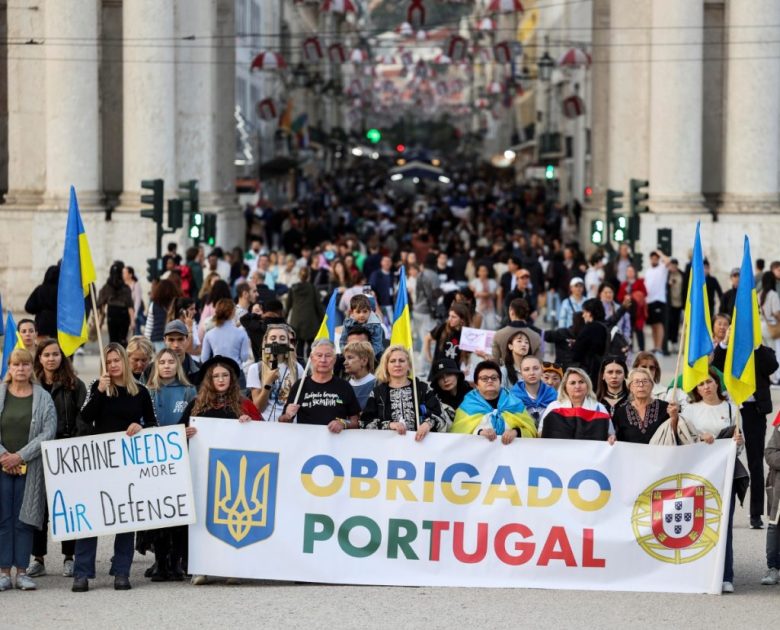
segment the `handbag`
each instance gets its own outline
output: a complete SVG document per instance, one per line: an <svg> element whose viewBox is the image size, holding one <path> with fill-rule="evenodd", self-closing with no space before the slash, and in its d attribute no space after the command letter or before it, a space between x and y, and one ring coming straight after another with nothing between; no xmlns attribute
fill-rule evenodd
<svg viewBox="0 0 780 630"><path fill-rule="evenodd" d="M658 428L648 444L655 445L671 446L692 444L699 441L698 435L691 431L684 419L678 416L677 435L673 432L670 418L663 422Z"/></svg>

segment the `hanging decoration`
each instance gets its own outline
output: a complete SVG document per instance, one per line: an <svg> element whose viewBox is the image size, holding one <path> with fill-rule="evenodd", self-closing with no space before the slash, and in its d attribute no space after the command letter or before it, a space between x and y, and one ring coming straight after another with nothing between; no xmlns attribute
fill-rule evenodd
<svg viewBox="0 0 780 630"><path fill-rule="evenodd" d="M315 37L310 37L304 40L302 44L303 60L309 63L316 63L324 58L322 45L318 37L314 36Z"/></svg>
<svg viewBox="0 0 780 630"><path fill-rule="evenodd" d="M287 66L285 59L281 54L273 51L262 51L253 59L250 69L251 70L257 69L262 71L281 70L286 68Z"/></svg>
<svg viewBox="0 0 780 630"><path fill-rule="evenodd" d="M511 43L508 41L503 41L494 45L493 50L494 57L496 62L502 64L510 63L512 59L511 48Z"/></svg>
<svg viewBox="0 0 780 630"><path fill-rule="evenodd" d="M405 38L411 38L414 34L414 30L412 26L409 22L403 22L395 29L398 34Z"/></svg>
<svg viewBox="0 0 780 630"><path fill-rule="evenodd" d="M477 25L477 30L484 33L490 33L496 31L496 23L494 19L490 17L484 17L480 19Z"/></svg>
<svg viewBox="0 0 780 630"><path fill-rule="evenodd" d="M452 63L452 59L443 52L439 52L432 60L432 63L438 65L448 65Z"/></svg>
<svg viewBox="0 0 780 630"><path fill-rule="evenodd" d="M579 48L570 48L559 57L556 64L561 67L575 68L584 67L586 68L590 66L592 61L591 56L583 50Z"/></svg>
<svg viewBox="0 0 780 630"><path fill-rule="evenodd" d="M355 48L352 52L350 56L350 60L353 64L358 65L366 63L369 59L368 53L365 49L361 48Z"/></svg>
<svg viewBox="0 0 780 630"><path fill-rule="evenodd" d="M357 11L355 6L352 0L324 0L322 6L322 11L339 14L356 13Z"/></svg>
<svg viewBox="0 0 780 630"><path fill-rule="evenodd" d="M407 11L407 20L410 25L415 28L420 28L425 24L426 10L422 0L411 0L410 4Z"/></svg>
<svg viewBox="0 0 780 630"><path fill-rule="evenodd" d="M523 12L524 9L520 0L491 0L488 6L488 11L492 13L512 13Z"/></svg>
<svg viewBox="0 0 780 630"><path fill-rule="evenodd" d="M272 120L277 118L277 108L275 102L270 98L266 98L257 102L256 107L256 112L259 119L266 121Z"/></svg>
<svg viewBox="0 0 780 630"><path fill-rule="evenodd" d="M345 63L347 59L347 55L346 50L343 44L339 42L337 42L330 45L327 50L328 54L328 58L331 63L337 64L341 64Z"/></svg>
<svg viewBox="0 0 780 630"><path fill-rule="evenodd" d="M563 99L562 106L563 114L570 119L575 119L585 114L586 109L584 100L579 95L575 94Z"/></svg>
<svg viewBox="0 0 780 630"><path fill-rule="evenodd" d="M455 62L460 62L464 60L468 51L468 43L463 37L455 35L450 38L447 44L446 51L447 56Z"/></svg>

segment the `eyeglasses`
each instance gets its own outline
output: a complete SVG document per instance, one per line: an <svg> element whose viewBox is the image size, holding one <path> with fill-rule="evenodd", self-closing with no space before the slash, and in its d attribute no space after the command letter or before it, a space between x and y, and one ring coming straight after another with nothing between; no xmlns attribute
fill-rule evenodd
<svg viewBox="0 0 780 630"><path fill-rule="evenodd" d="M632 384L634 384L642 386L651 385L652 381L645 379L636 379L632 381Z"/></svg>
<svg viewBox="0 0 780 630"><path fill-rule="evenodd" d="M493 382L498 382L501 378L497 376L479 376L478 381L486 383Z"/></svg>

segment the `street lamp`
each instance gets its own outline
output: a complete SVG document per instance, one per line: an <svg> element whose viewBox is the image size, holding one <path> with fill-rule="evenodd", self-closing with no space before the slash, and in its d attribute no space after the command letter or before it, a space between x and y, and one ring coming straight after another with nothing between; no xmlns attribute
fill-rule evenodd
<svg viewBox="0 0 780 630"><path fill-rule="evenodd" d="M537 63L538 67L539 78L546 83L550 81L555 64L555 62L546 50Z"/></svg>
<svg viewBox="0 0 780 630"><path fill-rule="evenodd" d="M293 69L293 80L296 88L302 88L307 87L310 77L305 67L301 62Z"/></svg>

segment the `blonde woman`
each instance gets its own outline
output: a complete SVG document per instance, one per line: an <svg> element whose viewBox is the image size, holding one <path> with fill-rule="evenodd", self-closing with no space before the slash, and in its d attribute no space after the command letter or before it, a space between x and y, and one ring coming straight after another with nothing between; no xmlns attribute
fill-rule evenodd
<svg viewBox="0 0 780 630"><path fill-rule="evenodd" d="M130 437L143 429L158 425L153 403L147 388L136 381L131 371L127 354L119 343L110 343L104 348L105 373L90 385L86 401L81 411L80 433L84 435L117 432L124 432ZM129 577L134 548L134 532L116 534L110 574L114 576L114 590L127 590L131 588ZM89 590L88 580L95 578L95 565L97 537L76 540L73 592L85 592Z"/></svg>
<svg viewBox="0 0 780 630"><path fill-rule="evenodd" d="M411 359L405 347L401 345L392 345L383 354L376 372L376 384L367 401L361 416L361 424L366 429L390 429L403 436L407 430L416 431L416 440L421 441L430 431L445 432L449 430L449 417L442 412L441 405L434 391L424 382L416 378L414 384L416 388L419 407L419 427L417 423L418 414L415 409L415 399L410 376Z"/></svg>
<svg viewBox="0 0 780 630"><path fill-rule="evenodd" d="M263 337L261 348L261 360L252 364L247 373L247 387L251 393L252 401L259 411L264 421L276 422L282 413L293 384L303 377L304 370L297 361L295 351L291 344L289 327L284 324L270 324Z"/></svg>
<svg viewBox="0 0 780 630"><path fill-rule="evenodd" d="M653 436L658 429L667 419L671 418L672 424L676 426L679 409L678 405L674 403L668 403L652 396L653 376L650 371L644 368L634 368L629 372L626 382L629 393L628 402L615 408L613 418L617 439L623 442L649 444Z"/></svg>
<svg viewBox="0 0 780 630"><path fill-rule="evenodd" d="M563 377L557 401L551 402L540 419L539 432L542 438L606 440L614 443L614 428L607 409L596 399L589 376L583 369L571 367L567 369Z"/></svg>
<svg viewBox="0 0 780 630"><path fill-rule="evenodd" d="M44 485L44 473L40 452L41 442L54 439L57 431L57 416L53 401L48 393L34 382L32 353L25 349L15 349L10 355L8 371L0 390L0 515L0 592L12 587L11 568L16 567L16 588L22 590L34 590L37 584L25 573L33 545L33 531L43 525L46 507L46 497Z"/></svg>
<svg viewBox="0 0 780 630"><path fill-rule="evenodd" d="M127 353L131 371L133 375L139 382L143 382L144 374L152 360L154 356L154 347L151 341L143 335L132 336L128 342L127 347Z"/></svg>

